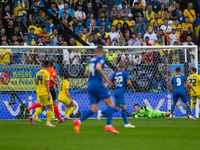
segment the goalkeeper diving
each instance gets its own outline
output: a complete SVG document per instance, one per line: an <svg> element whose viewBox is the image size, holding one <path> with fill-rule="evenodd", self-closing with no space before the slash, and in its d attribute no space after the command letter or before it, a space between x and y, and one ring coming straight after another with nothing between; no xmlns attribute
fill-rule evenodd
<svg viewBox="0 0 200 150"><path fill-rule="evenodd" d="M158 110L154 111L151 109L145 106L141 107L140 106L139 104L135 104L134 107L135 112L132 113L133 118L143 117L144 118L157 118L168 117L170 116L170 112L166 112L160 111Z"/></svg>

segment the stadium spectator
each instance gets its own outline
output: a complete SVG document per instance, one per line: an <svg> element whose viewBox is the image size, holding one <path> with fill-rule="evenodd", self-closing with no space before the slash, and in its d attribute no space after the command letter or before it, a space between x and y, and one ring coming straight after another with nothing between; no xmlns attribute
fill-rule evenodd
<svg viewBox="0 0 200 150"><path fill-rule="evenodd" d="M131 11L128 7L127 9L127 4L124 2L122 2L122 7L120 10L119 8L119 12L121 15L122 20L124 21L128 20L128 17L130 13L131 15Z"/></svg>
<svg viewBox="0 0 200 150"><path fill-rule="evenodd" d="M122 20L121 19L121 14L119 12L117 15L117 19L113 21L112 25L116 26L119 22L123 25L124 21Z"/></svg>
<svg viewBox="0 0 200 150"><path fill-rule="evenodd" d="M171 33L171 27L168 23L168 21L169 20L165 19L164 18L163 25L159 28L162 29L164 34L167 35Z"/></svg>
<svg viewBox="0 0 200 150"><path fill-rule="evenodd" d="M168 26L169 24L170 26L174 23L173 22L170 18L170 14L167 13L166 16L165 20L166 18L168 22Z"/></svg>
<svg viewBox="0 0 200 150"><path fill-rule="evenodd" d="M139 51L136 51L136 53L133 57L133 64L136 65L141 64L142 58L142 56Z"/></svg>
<svg viewBox="0 0 200 150"><path fill-rule="evenodd" d="M157 41L154 46L165 46L162 42L162 38L163 37L159 36L157 37ZM159 50L159 53L163 59L164 56L164 52L161 50Z"/></svg>
<svg viewBox="0 0 200 150"><path fill-rule="evenodd" d="M72 12L70 8L69 10L69 4L68 3L64 3L64 7L65 8L61 9L60 14L61 19L63 19L64 18L63 13L66 12L67 16L66 15L67 20L70 15L71 19L73 16L73 12Z"/></svg>
<svg viewBox="0 0 200 150"><path fill-rule="evenodd" d="M8 21L10 20L11 12L10 7L8 4L6 7L5 5L4 11L3 9L1 16L2 14L2 22L4 29L7 25L8 27Z"/></svg>
<svg viewBox="0 0 200 150"><path fill-rule="evenodd" d="M93 42L95 46L102 45L104 45L104 41L103 43L99 38L97 34L95 34L93 38Z"/></svg>
<svg viewBox="0 0 200 150"><path fill-rule="evenodd" d="M7 35L9 40L11 40L12 36L11 38L11 35L14 31L13 21L11 20L9 20L8 24L9 25L5 27L5 29L6 35Z"/></svg>
<svg viewBox="0 0 200 150"><path fill-rule="evenodd" d="M157 13L158 13L159 9L160 11L161 3L159 1L155 0L151 1L150 0L149 5L153 6L152 7L154 12Z"/></svg>
<svg viewBox="0 0 200 150"><path fill-rule="evenodd" d="M93 23L91 24L95 27L97 24L96 18L95 20L94 18L94 13L90 13L89 16L89 17L86 21L86 27L89 28L91 23Z"/></svg>
<svg viewBox="0 0 200 150"><path fill-rule="evenodd" d="M45 24L42 28L42 31L40 31L39 36L39 37L43 37L47 39L48 36L50 36L50 33L48 32L47 31L46 25Z"/></svg>
<svg viewBox="0 0 200 150"><path fill-rule="evenodd" d="M124 28L124 24L127 23L129 25L126 27L129 27L127 28L131 30L131 32L134 32L135 21L132 19L133 15L131 14L128 15L128 20L125 21L123 25L123 30Z"/></svg>
<svg viewBox="0 0 200 150"><path fill-rule="evenodd" d="M31 28L30 31L30 33L28 33L28 42L32 43L31 44L31 45L35 45L35 44L37 41L37 36L38 35L34 34L34 28Z"/></svg>
<svg viewBox="0 0 200 150"><path fill-rule="evenodd" d="M173 19L177 18L180 10L179 8L179 4L177 2L175 5L175 9L172 11L170 15L170 19L175 20Z"/></svg>
<svg viewBox="0 0 200 150"><path fill-rule="evenodd" d="M35 63L34 59L30 56L28 56L24 63L24 65L35 65Z"/></svg>
<svg viewBox="0 0 200 150"><path fill-rule="evenodd" d="M153 32L153 28L154 27L150 26L149 25L147 33L144 34L144 40L145 38L145 37L149 37L149 43L152 45L154 45L156 40L157 40L157 35Z"/></svg>
<svg viewBox="0 0 200 150"><path fill-rule="evenodd" d="M110 22L108 18L106 18L104 13L102 12L101 11L100 16L97 20L97 26L101 26L101 22L104 21L106 22L105 26L109 28L110 26Z"/></svg>
<svg viewBox="0 0 200 150"><path fill-rule="evenodd" d="M105 41L105 45L108 46L113 46L111 42L110 38L107 38Z"/></svg>
<svg viewBox="0 0 200 150"><path fill-rule="evenodd" d="M141 44L143 42L142 33L139 32L137 35L137 38L140 42Z"/></svg>
<svg viewBox="0 0 200 150"><path fill-rule="evenodd" d="M153 25L153 24L156 20L158 22L158 26L162 25L163 23L163 22L160 18L159 20L159 16L158 13L155 13L155 15L153 19L151 20L149 24L152 25Z"/></svg>
<svg viewBox="0 0 200 150"><path fill-rule="evenodd" d="M118 35L120 34L115 31L116 29L116 28L113 24L111 27L111 31L108 33L111 41L112 43L117 42L119 42L120 35Z"/></svg>
<svg viewBox="0 0 200 150"><path fill-rule="evenodd" d="M159 25L157 21L156 20L153 24L153 33L157 34L157 33L159 29Z"/></svg>
<svg viewBox="0 0 200 150"><path fill-rule="evenodd" d="M95 46L93 42L93 35L89 35L87 39L86 43L91 46Z"/></svg>
<svg viewBox="0 0 200 150"><path fill-rule="evenodd" d="M185 23L182 23L182 31L185 32L183 31L188 31L189 26L190 27L193 28L193 25L189 22L189 18L187 17L185 17Z"/></svg>
<svg viewBox="0 0 200 150"><path fill-rule="evenodd" d="M51 14L58 18L59 14L59 11L57 5L55 3L51 3L51 8L47 10L51 13Z"/></svg>
<svg viewBox="0 0 200 150"><path fill-rule="evenodd" d="M158 13L159 19L163 20L164 19L166 18L167 11L165 11L165 5L163 3L161 6L161 9Z"/></svg>
<svg viewBox="0 0 200 150"><path fill-rule="evenodd" d="M162 62L162 58L159 52L160 51L155 51L153 52L153 56L154 60L153 58L153 64L156 64L157 65L161 63Z"/></svg>
<svg viewBox="0 0 200 150"><path fill-rule="evenodd" d="M156 72L156 73L152 79L151 89L150 92L155 93L159 93L163 92L164 86L164 80L160 72Z"/></svg>
<svg viewBox="0 0 200 150"><path fill-rule="evenodd" d="M180 37L181 33L182 25L180 23L178 19L175 19L175 23L176 24L172 25L176 27L176 32Z"/></svg>
<svg viewBox="0 0 200 150"><path fill-rule="evenodd" d="M144 42L141 43L141 46L152 46L151 42L150 44L149 41L149 37L147 35L144 39Z"/></svg>
<svg viewBox="0 0 200 150"><path fill-rule="evenodd" d="M139 7L139 3L137 2L135 2L132 10L131 9L131 13L133 16L133 20L134 20L138 19L139 15L138 17L138 12L140 12L140 14L143 14L143 10Z"/></svg>
<svg viewBox="0 0 200 150"><path fill-rule="evenodd" d="M37 0L35 0L33 3L33 7L30 8L29 14L29 18L30 24L33 24L34 21L35 23L39 21L40 20L39 16L40 18L39 12L40 14L40 9L39 9Z"/></svg>
<svg viewBox="0 0 200 150"><path fill-rule="evenodd" d="M86 18L89 18L91 13L93 13L95 19L95 11L93 9L92 3L90 2L88 3L87 4L87 8L85 12L86 14Z"/></svg>
<svg viewBox="0 0 200 150"><path fill-rule="evenodd" d="M64 39L62 35L58 35L57 41L58 39L57 45L60 46L64 46L63 43L64 43Z"/></svg>
<svg viewBox="0 0 200 150"><path fill-rule="evenodd" d="M48 46L56 46L58 45L54 43L54 37L53 36L49 36L49 43L45 45Z"/></svg>
<svg viewBox="0 0 200 150"><path fill-rule="evenodd" d="M86 19L86 15L84 11L82 11L82 7L83 6L79 5L76 7L78 8L76 12L74 13L74 17L76 17L76 20L84 22Z"/></svg>
<svg viewBox="0 0 200 150"><path fill-rule="evenodd" d="M169 6L168 11L170 15L171 13L176 7L176 0L173 0L172 4Z"/></svg>
<svg viewBox="0 0 200 150"><path fill-rule="evenodd" d="M185 22L185 16L184 16L182 11L180 10L177 17L175 19L179 20L181 25L183 23Z"/></svg>
<svg viewBox="0 0 200 150"><path fill-rule="evenodd" d="M79 53L77 49L74 49L72 53L70 55L70 64L80 64L81 62L81 53Z"/></svg>
<svg viewBox="0 0 200 150"><path fill-rule="evenodd" d="M106 2L103 2L102 9L101 7L98 11L98 16L100 19L100 14L103 13L105 14L105 19L106 17L109 21L109 10L107 8L108 6Z"/></svg>
<svg viewBox="0 0 200 150"><path fill-rule="evenodd" d="M185 9L183 13L185 17L186 15L189 19L189 21L192 25L195 21L196 19L196 14L194 9L193 8L193 3L189 2L188 3L187 9Z"/></svg>
<svg viewBox="0 0 200 150"><path fill-rule="evenodd" d="M0 65L6 65L10 64L12 57L13 54L11 49L0 49ZM8 43L5 41L4 41L0 44L3 46L8 46Z"/></svg>
<svg viewBox="0 0 200 150"><path fill-rule="evenodd" d="M152 10L152 6L150 5L148 5L147 10L145 12L145 17L149 22L154 18L155 14L156 13Z"/></svg>
<svg viewBox="0 0 200 150"><path fill-rule="evenodd" d="M12 49L13 57L11 60L12 62L12 64L24 64L22 63L26 60L25 59L24 53L22 49ZM19 46L19 44L16 40L16 42L14 42L14 46Z"/></svg>
<svg viewBox="0 0 200 150"><path fill-rule="evenodd" d="M95 19L99 18L99 14L98 13L99 11L102 7L101 3L100 5L100 0L95 0L91 1L94 3L92 3L93 9L95 13L94 12Z"/></svg>
<svg viewBox="0 0 200 150"><path fill-rule="evenodd" d="M57 28L54 28L52 33L51 36L53 36L54 42L54 44L57 44L58 42L58 32Z"/></svg>
<svg viewBox="0 0 200 150"><path fill-rule="evenodd" d="M174 26L172 26L172 33L171 33L167 36L167 40L168 44L167 42L168 45L173 45L175 41L181 42L180 41L180 37L176 32L176 27Z"/></svg>
<svg viewBox="0 0 200 150"><path fill-rule="evenodd" d="M132 4L133 7L135 4L136 3L138 3L138 7L144 10L145 10L146 6L146 1L144 0L134 0Z"/></svg>
<svg viewBox="0 0 200 150"><path fill-rule="evenodd" d="M141 45L139 40L137 38L137 34L136 33L132 33L132 40L131 38L128 42L128 46L140 46Z"/></svg>
<svg viewBox="0 0 200 150"><path fill-rule="evenodd" d="M153 56L152 52L143 52L142 55L142 64L153 64Z"/></svg>
<svg viewBox="0 0 200 150"><path fill-rule="evenodd" d="M118 12L116 8L114 7L113 7L111 12L110 13L109 17L110 16L109 18L112 23L117 17Z"/></svg>
<svg viewBox="0 0 200 150"><path fill-rule="evenodd" d="M133 59L132 56L128 50L127 49L121 57L121 61L122 60L125 62L126 66L130 66L128 65L132 64Z"/></svg>
<svg viewBox="0 0 200 150"><path fill-rule="evenodd" d="M97 35L101 41L102 42L104 43L107 38L109 38L109 34L106 32L105 31L104 27L102 26L99 27L99 33L98 31Z"/></svg>
<svg viewBox="0 0 200 150"><path fill-rule="evenodd" d="M187 35L186 39L186 43L185 41L182 45L188 46L189 45L195 45L192 41L192 39L190 35Z"/></svg>
<svg viewBox="0 0 200 150"><path fill-rule="evenodd" d="M120 37L119 40L119 46L127 46L125 45L125 41L124 37Z"/></svg>
<svg viewBox="0 0 200 150"><path fill-rule="evenodd" d="M116 64L117 58L118 55L115 53L113 53L113 50L109 50L107 54L105 56L106 60L107 60L113 64Z"/></svg>
<svg viewBox="0 0 200 150"><path fill-rule="evenodd" d="M188 52L189 51L190 62L191 64L195 64L195 53L194 49L190 48L189 48ZM193 44L188 44L191 45Z"/></svg>
<svg viewBox="0 0 200 150"><path fill-rule="evenodd" d="M48 17L47 19L47 23L45 24L47 29L47 32L51 34L52 34L52 32L55 27L55 26L52 22L54 21L52 19Z"/></svg>
<svg viewBox="0 0 200 150"><path fill-rule="evenodd" d="M82 0L77 0L76 4L75 5L75 10L76 10L80 9L77 7L81 6L83 10L86 10L86 6L87 6L85 2Z"/></svg>
<svg viewBox="0 0 200 150"><path fill-rule="evenodd" d="M139 32L142 33L142 39L146 31L147 27L145 23L143 23L143 18L140 16L138 19L138 23L136 23L136 25L134 27L134 31L137 35Z"/></svg>

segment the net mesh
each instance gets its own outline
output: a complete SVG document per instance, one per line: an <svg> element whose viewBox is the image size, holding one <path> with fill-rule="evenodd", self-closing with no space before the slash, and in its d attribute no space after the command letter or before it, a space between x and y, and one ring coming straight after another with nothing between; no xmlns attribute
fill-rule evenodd
<svg viewBox="0 0 200 150"><path fill-rule="evenodd" d="M56 48L54 49L32 49L34 48L26 49L21 48L17 49L9 48L0 50L1 56L5 54L5 56L1 58L0 73L0 100L1 98L0 105L0 119L6 119L25 118L34 113L35 110L31 110L29 114L23 114L23 110L26 109L33 104L37 102L35 78L36 74L41 68L41 63L45 60L54 60L55 64L55 69L57 73L57 83L63 80L62 76L67 72L71 75L70 84L70 93L73 100L78 104L78 108L73 113L73 117L78 117L86 110L90 108L89 99L87 88L88 78L84 77L84 72L87 67L88 60L95 55L95 49L71 49L67 47L60 49ZM176 67L180 67L182 72L181 73L187 77L190 75L190 68L194 66L195 61L194 48L186 48L182 47L174 49L168 47L164 47L161 49L156 48L146 49L145 48L139 49L126 49L124 46L124 49L120 49L115 48L109 49L105 49L105 56L107 60L104 70L109 79L113 73L119 69L118 64L122 59L126 64L126 70L129 72L131 81L133 84L135 92L131 94L131 91L128 87L125 94L125 100L127 107L128 116L131 116L133 109L133 105L137 103L142 106L146 106L154 110L168 111L170 109L172 102L172 95L170 91L170 84L172 76L175 75L175 71ZM178 107L175 112L176 116L181 117L186 116L186 112L183 105ZM62 117L65 113L65 107L62 103L58 102L59 110ZM112 97L115 89L115 84L112 84L109 89ZM99 109L104 109L107 107L100 101ZM116 117L121 117L121 111L113 114ZM39 116L41 118L45 118L46 111ZM96 115L91 116L96 118ZM58 95L58 88L56 92Z"/></svg>

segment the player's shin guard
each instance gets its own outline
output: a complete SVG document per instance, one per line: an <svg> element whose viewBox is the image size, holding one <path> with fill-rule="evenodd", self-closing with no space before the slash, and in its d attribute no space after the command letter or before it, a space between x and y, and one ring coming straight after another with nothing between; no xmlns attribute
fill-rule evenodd
<svg viewBox="0 0 200 150"><path fill-rule="evenodd" d="M108 106L106 112L107 121L107 125L111 125L112 118L112 114L116 109L117 108Z"/></svg>
<svg viewBox="0 0 200 150"><path fill-rule="evenodd" d="M35 103L37 104L34 104L28 108L28 112L29 111L38 107L41 107L40 103Z"/></svg>
<svg viewBox="0 0 200 150"><path fill-rule="evenodd" d="M65 107L65 116L66 116L69 110L69 107Z"/></svg>
<svg viewBox="0 0 200 150"><path fill-rule="evenodd" d="M190 106L187 106L187 111L189 115L190 117L191 115L191 110Z"/></svg>
<svg viewBox="0 0 200 150"><path fill-rule="evenodd" d="M72 114L75 109L74 107L71 107L67 113L66 115L69 116Z"/></svg>
<svg viewBox="0 0 200 150"><path fill-rule="evenodd" d="M191 104L190 108L191 106L191 112L192 112L195 106L195 104Z"/></svg>
<svg viewBox="0 0 200 150"><path fill-rule="evenodd" d="M42 110L39 106L37 109L36 107L36 111L33 116L34 116L34 118L38 117L41 112L42 114Z"/></svg>
<svg viewBox="0 0 200 150"><path fill-rule="evenodd" d="M172 116L175 109L175 105L173 104L171 107L170 113Z"/></svg>
<svg viewBox="0 0 200 150"><path fill-rule="evenodd" d="M47 117L47 123L50 123L51 119L53 115L53 112L49 110L48 110L46 115Z"/></svg>
<svg viewBox="0 0 200 150"><path fill-rule="evenodd" d="M128 124L127 118L127 114L126 109L124 110L122 110L122 115L124 122L124 124Z"/></svg>
<svg viewBox="0 0 200 150"><path fill-rule="evenodd" d="M59 121L62 120L60 116L60 115L59 111L58 106L54 106L54 110L57 117Z"/></svg>
<svg viewBox="0 0 200 150"><path fill-rule="evenodd" d="M81 121L81 122L85 120L90 116L93 114L92 110L88 110L82 114L79 120Z"/></svg>

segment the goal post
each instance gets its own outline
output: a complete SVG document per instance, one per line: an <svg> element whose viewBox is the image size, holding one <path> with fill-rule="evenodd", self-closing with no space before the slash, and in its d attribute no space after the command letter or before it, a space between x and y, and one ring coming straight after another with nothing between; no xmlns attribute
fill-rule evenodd
<svg viewBox="0 0 200 150"><path fill-rule="evenodd" d="M36 92L35 77L37 72L41 67L40 63L42 62L43 58L53 60L57 63L55 66L57 73L57 82L61 82L63 74L67 72L71 75L70 83L72 98L78 103L78 107L74 114L75 117L77 117L90 107L89 102L89 98L87 92L87 85L88 79L84 75L85 68L87 68L87 62L95 53L96 46L0 46L0 54L3 54L7 50L11 50L12 54L12 59L19 62L19 58L25 59L18 64L12 64L13 62L3 62L6 64L0 66L0 100L0 110L0 119L11 119L20 118L21 111L25 107L21 108L21 101L27 105L28 107L37 102ZM198 47L190 45L191 46L111 46L103 46L106 51L105 56L107 60L104 70L109 78L111 77L114 72L118 70L118 64L120 60L125 61L127 67L126 70L128 71L135 90L133 94L128 87L125 94L125 99L127 106L127 110L130 117L133 110L133 105L137 103L143 106L147 106L154 110L168 111L171 107L172 101L172 94L169 87L172 76L175 75L175 67L181 67L182 72L187 78L190 74L190 67L196 67L198 72ZM184 108L184 104L179 100L182 105L176 109L175 114L178 117L186 117L186 112ZM199 119L199 101L198 99L193 115ZM62 117L64 114L64 106L60 103L58 103ZM112 96L116 85L112 84L110 88L109 87ZM121 112L114 113L114 117L121 117ZM99 109L104 109L107 107L101 102ZM20 101L15 97L15 102L12 96L16 94L19 97ZM41 118L45 118L45 113L42 113ZM33 65L30 61L34 61ZM30 112L33 114L34 110Z"/></svg>

